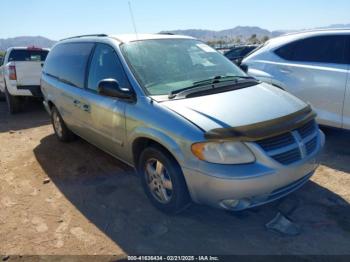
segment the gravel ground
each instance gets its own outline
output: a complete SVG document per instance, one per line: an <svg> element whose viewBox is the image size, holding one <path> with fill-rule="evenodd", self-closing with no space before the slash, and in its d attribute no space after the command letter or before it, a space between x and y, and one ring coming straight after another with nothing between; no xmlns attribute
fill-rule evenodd
<svg viewBox="0 0 350 262"><path fill-rule="evenodd" d="M204 206L192 205L189 209L177 216L166 216L152 207L142 191L140 184L133 170L81 139L69 144L60 143L55 139L47 114L39 103L28 104L26 112L13 116L8 115L4 101L0 103L0 255L61 255L65 254L88 255L167 254L350 254L350 132L328 129L324 130L327 136L327 143L321 158L321 165L309 183L296 192L281 200L258 208L236 213L232 213ZM264 225L275 216L280 210L301 227L301 233L297 236L287 236L266 230Z"/></svg>

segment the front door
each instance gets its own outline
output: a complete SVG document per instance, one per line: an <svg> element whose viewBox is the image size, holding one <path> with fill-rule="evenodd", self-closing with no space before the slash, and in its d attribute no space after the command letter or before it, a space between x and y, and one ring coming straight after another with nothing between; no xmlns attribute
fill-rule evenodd
<svg viewBox="0 0 350 262"><path fill-rule="evenodd" d="M101 80L109 78L117 80L121 87L130 88L130 86L114 48L106 44L97 44L94 53L92 57L88 75L86 88L82 97L81 106L83 114L81 121L83 121L85 128L85 138L89 141L102 149L111 153L119 157L124 144L126 135L125 126L125 108L127 102L110 97L103 96L98 93L98 84Z"/></svg>
<svg viewBox="0 0 350 262"><path fill-rule="evenodd" d="M350 36L348 36L346 48L346 56L348 63L348 76L346 88L344 103L343 110L343 128L350 129Z"/></svg>

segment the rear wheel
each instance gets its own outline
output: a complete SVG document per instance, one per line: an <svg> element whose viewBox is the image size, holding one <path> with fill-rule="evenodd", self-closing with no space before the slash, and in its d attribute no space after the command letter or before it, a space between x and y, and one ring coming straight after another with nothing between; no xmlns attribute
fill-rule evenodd
<svg viewBox="0 0 350 262"><path fill-rule="evenodd" d="M1 90L0 92L0 101L5 101L6 99L5 95Z"/></svg>
<svg viewBox="0 0 350 262"><path fill-rule="evenodd" d="M71 132L64 122L60 114L55 106L53 106L51 110L51 120L55 133L56 136L60 141L65 142L69 142L74 140L76 138L75 137L74 133Z"/></svg>
<svg viewBox="0 0 350 262"><path fill-rule="evenodd" d="M11 114L14 114L19 112L21 108L20 99L20 97L12 96L8 91L6 87L5 88L5 95L8 109Z"/></svg>
<svg viewBox="0 0 350 262"><path fill-rule="evenodd" d="M178 213L187 207L190 203L190 199L186 183L183 176L182 170L177 162L170 154L160 147L148 147L141 154L139 162L139 169L141 176L142 184L145 192L152 204L162 211L168 213Z"/></svg>

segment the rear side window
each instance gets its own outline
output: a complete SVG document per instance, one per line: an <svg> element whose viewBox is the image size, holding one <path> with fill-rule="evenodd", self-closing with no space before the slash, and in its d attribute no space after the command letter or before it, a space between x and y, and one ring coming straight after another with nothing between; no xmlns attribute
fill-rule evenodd
<svg viewBox="0 0 350 262"><path fill-rule="evenodd" d="M48 54L48 51L44 50L26 50L22 49L24 50L12 50L10 54L9 53L9 57L8 61L19 61L17 62L23 61L40 62L45 60Z"/></svg>
<svg viewBox="0 0 350 262"><path fill-rule="evenodd" d="M66 83L80 88L84 88L86 69L87 63L91 52L94 45L94 43L70 43L66 44L62 44L55 47L50 53L45 64L43 72L57 78L61 81Z"/></svg>
<svg viewBox="0 0 350 262"><path fill-rule="evenodd" d="M350 35L348 35L347 38L345 50L345 57L347 64L350 64Z"/></svg>
<svg viewBox="0 0 350 262"><path fill-rule="evenodd" d="M331 35L329 36L323 36L313 37L296 41L281 47L276 50L275 49L275 53L282 58L288 60L293 61L312 62L331 63L346 64L345 52L346 36L340 35Z"/></svg>

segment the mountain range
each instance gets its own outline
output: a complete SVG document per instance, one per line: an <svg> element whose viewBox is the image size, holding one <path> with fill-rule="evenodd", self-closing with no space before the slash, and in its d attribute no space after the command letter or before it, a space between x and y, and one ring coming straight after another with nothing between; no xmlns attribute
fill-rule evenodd
<svg viewBox="0 0 350 262"><path fill-rule="evenodd" d="M243 40L255 35L259 38L266 36L270 37L269 38L278 36L284 34L288 32L297 31L295 30L283 30L271 31L255 26L236 26L236 27L229 29L217 31L211 30L196 29L176 30L171 30L160 32L163 33L167 32L171 33L192 36L199 39L204 41L224 39L223 40L229 39L233 39L238 37ZM56 41L40 36L22 36L13 38L0 39L0 51L4 51L8 48L14 46L25 46L48 47L52 47L56 42ZM350 28L350 24L336 24L318 28L316 29L339 28Z"/></svg>
<svg viewBox="0 0 350 262"><path fill-rule="evenodd" d="M224 39L233 39L237 37L243 39L247 39L253 35L255 35L259 38L266 36L270 38L278 36L289 32L306 30L308 29L296 30L281 30L271 31L255 26L238 26L233 28L224 30L217 31L209 30L196 29L176 30L171 30L161 32L163 33L170 33L191 36L203 40L203 41ZM350 28L350 24L336 24L332 25L318 28L313 29L323 29L346 28Z"/></svg>
<svg viewBox="0 0 350 262"><path fill-rule="evenodd" d="M0 39L0 50L3 51L7 50L9 47L18 46L22 47L33 46L40 47L44 48L51 47L56 41L40 36L22 36L18 37L4 39Z"/></svg>
<svg viewBox="0 0 350 262"><path fill-rule="evenodd" d="M237 37L242 39L246 39L253 35L260 37L269 36L267 37L277 36L284 33L281 31L274 31L272 32L268 30L258 27L254 26L237 26L237 27L229 29L217 31L209 30L196 29L176 30L165 31L173 34L186 35L191 36L199 39L205 41L211 40L228 39L233 39ZM164 33L166 32L161 32Z"/></svg>

